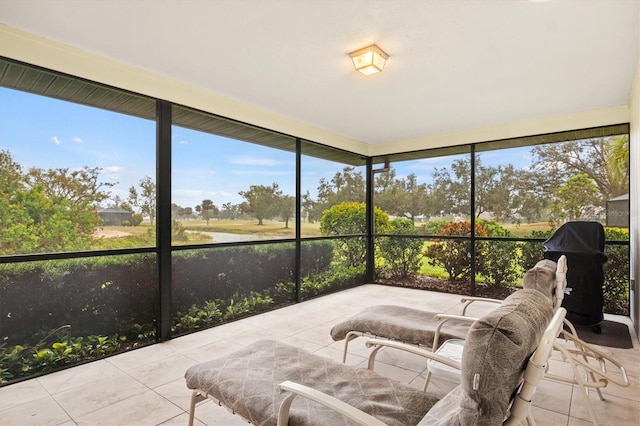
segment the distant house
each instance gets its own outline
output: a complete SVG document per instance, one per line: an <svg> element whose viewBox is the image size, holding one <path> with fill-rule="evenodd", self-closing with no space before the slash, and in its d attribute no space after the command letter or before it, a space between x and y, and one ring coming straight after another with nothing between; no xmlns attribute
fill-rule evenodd
<svg viewBox="0 0 640 426"><path fill-rule="evenodd" d="M133 213L124 209L120 208L101 208L97 210L98 216L103 220L103 226L115 226L132 225L132 217Z"/></svg>
<svg viewBox="0 0 640 426"><path fill-rule="evenodd" d="M629 228L629 213L630 209L629 200L629 194L625 194L607 201L606 202L606 225L612 227L620 227Z"/></svg>

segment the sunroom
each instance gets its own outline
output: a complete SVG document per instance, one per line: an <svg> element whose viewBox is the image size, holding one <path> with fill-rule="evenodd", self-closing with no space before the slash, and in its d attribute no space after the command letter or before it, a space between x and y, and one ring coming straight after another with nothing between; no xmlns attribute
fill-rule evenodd
<svg viewBox="0 0 640 426"><path fill-rule="evenodd" d="M606 402L593 400L601 420L615 417L621 425L637 416L638 376L638 173L640 126L640 5L638 1L590 2L280 2L27 2L3 0L0 6L0 155L3 171L0 271L2 350L0 414L11 423L184 423L188 393L181 375L191 365L268 335L338 359L338 343L330 341L329 326L359 309L381 302L452 311L463 294L503 298L519 286L524 272L543 256L542 243L566 221L597 221L606 226L604 317L629 326L632 348L608 349L628 365L632 388L611 388ZM591 421L572 386L561 387L560 404L545 406L560 391L548 384L536 409L541 419L566 424ZM366 76L356 71L349 54L374 43L389 56L381 72ZM418 360L387 358L383 371L412 383L425 374ZM606 202L627 195L627 219L610 226ZM197 418L204 423L237 422L212 408ZM97 208L128 214L115 225L99 221ZM352 363L364 362L364 346L354 346ZM126 376L129 391L108 384ZM144 400L154 400L154 408L136 409ZM614 153L623 155L614 168Z"/></svg>

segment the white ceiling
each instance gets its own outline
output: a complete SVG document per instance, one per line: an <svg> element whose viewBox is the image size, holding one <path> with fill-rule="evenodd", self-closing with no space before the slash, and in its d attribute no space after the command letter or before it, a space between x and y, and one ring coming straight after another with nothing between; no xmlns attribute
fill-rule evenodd
<svg viewBox="0 0 640 426"><path fill-rule="evenodd" d="M462 1L236 0L184 1L0 0L1 23L178 80L282 115L358 141L375 144L591 110L626 105L639 55L640 35L640 0L528 1ZM366 77L354 71L348 53L375 42L391 56L382 74Z"/></svg>

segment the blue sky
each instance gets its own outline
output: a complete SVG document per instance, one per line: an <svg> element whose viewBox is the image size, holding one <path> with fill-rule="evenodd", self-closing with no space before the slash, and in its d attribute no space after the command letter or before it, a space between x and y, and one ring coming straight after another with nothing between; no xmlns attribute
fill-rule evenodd
<svg viewBox="0 0 640 426"><path fill-rule="evenodd" d="M0 88L0 150L8 150L25 171L31 167L76 169L86 166L102 168L101 181L117 183L110 192L126 199L129 187L137 184L145 176L155 177L155 122L67 102L8 89ZM254 184L270 185L276 181L285 194L295 195L295 154L186 129L174 127L172 137L172 202L185 207L193 207L205 199L211 199L217 205L228 202L235 204L245 200L237 193ZM309 191L314 197L319 179L324 178L328 180L345 166L340 164L303 156L302 171L302 193ZM392 164L399 178L415 173L420 182L431 182L434 168L448 167L454 157L441 157L396 163ZM521 167L530 163L528 148L508 151L508 161ZM483 164L505 163L505 151L493 151L481 153Z"/></svg>
<svg viewBox="0 0 640 426"><path fill-rule="evenodd" d="M117 183L110 192L126 199L129 187L134 186L145 176L155 177L155 122L67 102L8 89L0 88L0 150L9 150L14 160L26 170L32 167L77 169L86 166L102 168L101 181ZM205 199L212 199L217 206L227 202L239 203L245 200L237 192L248 190L252 184L270 185L276 181L285 194L295 195L295 154L174 126L172 130L172 197L175 204L193 207ZM343 170L341 164L304 157L303 191L309 190L314 195L320 178L330 179L336 172Z"/></svg>

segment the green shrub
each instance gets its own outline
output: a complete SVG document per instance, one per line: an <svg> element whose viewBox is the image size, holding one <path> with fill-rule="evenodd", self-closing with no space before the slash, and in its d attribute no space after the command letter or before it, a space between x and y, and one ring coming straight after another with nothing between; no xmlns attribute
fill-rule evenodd
<svg viewBox="0 0 640 426"><path fill-rule="evenodd" d="M471 256L472 252L471 242L468 238L471 234L471 224L467 221L462 221L458 222L451 222L440 230L439 235L453 237L449 239L435 240L435 242L428 247L424 254L427 258L428 263L434 266L442 266L447 272L451 282L458 280L469 280L471 271ZM476 250L476 268L482 270L484 263L483 250ZM475 236L487 236L487 231L476 223L475 228ZM467 239L457 239L456 237L467 237Z"/></svg>
<svg viewBox="0 0 640 426"><path fill-rule="evenodd" d="M36 343L29 346L0 344L0 384L5 384L18 379L42 372L50 372L80 362L99 358L122 351L135 345L127 342L127 338L116 334L111 336L95 335L72 338L68 335L68 327L62 326L48 333L43 339Z"/></svg>
<svg viewBox="0 0 640 426"><path fill-rule="evenodd" d="M366 203L346 202L340 204L334 205L323 213L320 222L320 230L323 235L343 235L364 234L367 232L366 223ZM336 260L340 261L345 266L350 266L357 267L366 264L366 239L363 237L347 237L334 240ZM389 220L388 215L378 208L374 209L375 232L380 233L385 233L389 228Z"/></svg>
<svg viewBox="0 0 640 426"><path fill-rule="evenodd" d="M520 265L525 272L535 266L540 260L544 259L543 242L537 241L532 241L530 242L524 242L519 244L521 253L520 260ZM540 239L548 239L556 231L552 229L545 231L533 231L523 238Z"/></svg>
<svg viewBox="0 0 640 426"><path fill-rule="evenodd" d="M172 241L188 241L188 237L186 231L186 230L182 224L178 221L174 219L172 222L171 232L172 236L171 237Z"/></svg>
<svg viewBox="0 0 640 426"><path fill-rule="evenodd" d="M234 295L228 302L224 316L224 320L227 321L235 320L246 316L253 313L263 312L268 310L268 308L274 304L273 298L267 294L262 294L254 292L250 292L249 296L243 296L239 294Z"/></svg>
<svg viewBox="0 0 640 426"><path fill-rule="evenodd" d="M335 266L328 270L317 274L307 276L301 279L300 292L300 296L302 300L310 298L359 285L364 284L366 275L366 266L355 267ZM278 284L272 292L275 300L280 300L295 294L295 282L283 282Z"/></svg>
<svg viewBox="0 0 640 426"><path fill-rule="evenodd" d="M488 241L477 245L482 247L483 251L482 256L484 261L479 271L487 280L489 284L500 286L513 286L517 280L521 272L519 268L519 257L518 244L514 241ZM498 222L479 219L476 223L488 232L488 236L493 237L513 237L513 234L508 230L502 227ZM478 249L475 256L478 256Z"/></svg>
<svg viewBox="0 0 640 426"><path fill-rule="evenodd" d="M419 271L421 264L422 256L421 252L424 242L421 238L395 237L380 237L376 240L380 256L384 261L393 277L407 277L415 274ZM418 232L410 219L398 218L391 221L389 233L403 235L418 235Z"/></svg>
<svg viewBox="0 0 640 426"><path fill-rule="evenodd" d="M332 241L322 240L317 241L306 241L301 244L300 257L301 255L300 269L301 267L300 275L305 276L322 272L330 268L332 262L334 257L334 247Z"/></svg>
<svg viewBox="0 0 640 426"><path fill-rule="evenodd" d="M421 225L420 229L420 233L424 235L438 235L442 229L450 223L450 221L446 219L433 219Z"/></svg>
<svg viewBox="0 0 640 426"><path fill-rule="evenodd" d="M223 321L223 315L219 308L218 304L214 301L206 301L202 307L196 305L192 305L187 312L176 312L174 315L172 333L181 334L210 327Z"/></svg>
<svg viewBox="0 0 640 426"><path fill-rule="evenodd" d="M366 274L366 266L361 266L357 267L351 266L343 266L333 268L323 273L310 277L304 278L301 282L301 299L307 299L339 290L355 286L364 283L364 278Z"/></svg>
<svg viewBox="0 0 640 426"><path fill-rule="evenodd" d="M132 338L138 337L131 329L132 324L147 324L153 329L156 316L157 288L155 255L138 254L58 260L39 261L0 265L0 312L4 313L0 326L0 336L9 345L19 344L25 346L33 345L50 330L58 328L62 324L70 324L70 335L77 336L120 334Z"/></svg>
<svg viewBox="0 0 640 426"><path fill-rule="evenodd" d="M142 222L144 218L142 214L134 213L132 216L132 225L135 226L139 226Z"/></svg>
<svg viewBox="0 0 640 426"><path fill-rule="evenodd" d="M629 270L630 264L629 249L629 245L619 245L607 244L605 248L605 252L608 258L604 265L605 278L603 287L604 307L604 312L622 315L629 315ZM605 227L605 233L606 239L610 241L629 241L629 229Z"/></svg>
<svg viewBox="0 0 640 426"><path fill-rule="evenodd" d="M172 303L175 310L186 312L192 304L200 305L206 300L229 300L236 294L248 294L252 291L261 292L274 287L277 283L294 281L295 261L295 243L278 243L276 244L223 247L177 251L172 257ZM319 268L312 258L306 258L306 266L311 269ZM317 262L321 264L327 260L321 256Z"/></svg>

